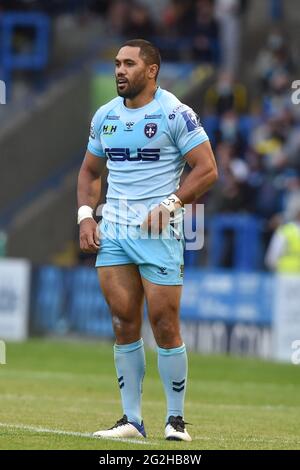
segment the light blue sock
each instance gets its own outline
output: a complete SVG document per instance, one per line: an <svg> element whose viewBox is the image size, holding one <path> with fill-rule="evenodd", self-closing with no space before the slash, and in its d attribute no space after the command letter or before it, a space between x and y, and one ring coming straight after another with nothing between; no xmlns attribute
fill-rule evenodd
<svg viewBox="0 0 300 470"><path fill-rule="evenodd" d="M125 345L114 345L114 357L117 377L122 399L123 412L127 415L128 421L134 421L141 425L141 404L142 384L145 372L145 357L143 340L141 338L139 341Z"/></svg>
<svg viewBox="0 0 300 470"><path fill-rule="evenodd" d="M167 412L166 423L170 415L184 417L184 401L186 388L187 374L187 357L185 344L182 345L182 346L170 349L165 349L158 347L158 369L164 386L167 402Z"/></svg>

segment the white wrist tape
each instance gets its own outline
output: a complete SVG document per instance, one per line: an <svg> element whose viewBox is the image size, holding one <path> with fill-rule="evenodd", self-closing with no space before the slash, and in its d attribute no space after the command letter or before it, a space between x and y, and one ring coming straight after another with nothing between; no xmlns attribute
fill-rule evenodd
<svg viewBox="0 0 300 470"><path fill-rule="evenodd" d="M84 205L78 209L78 217L77 221L79 225L80 224L82 220L86 219L87 218L93 218L93 210L90 206Z"/></svg>
<svg viewBox="0 0 300 470"><path fill-rule="evenodd" d="M178 204L176 207L176 203L178 203L179 203L181 207L182 206L182 202L181 201L175 194L171 194L171 195L160 203L160 205L162 205L171 213L175 211L178 207Z"/></svg>

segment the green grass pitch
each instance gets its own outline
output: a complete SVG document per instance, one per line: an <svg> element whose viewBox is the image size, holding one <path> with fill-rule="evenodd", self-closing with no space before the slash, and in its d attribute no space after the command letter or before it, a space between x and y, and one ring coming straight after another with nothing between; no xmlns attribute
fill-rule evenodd
<svg viewBox="0 0 300 470"><path fill-rule="evenodd" d="M147 351L147 370L144 383L143 406L143 415L148 436L147 440L103 440L92 438L89 434L101 428L110 427L122 415L114 370L112 346L107 343L45 340L37 339L21 344L11 343L7 344L7 365L0 365L0 449L93 449L97 450L132 449L152 450L175 449L300 449L300 366L278 364L250 359L189 354L189 374L185 418L191 424L188 428L194 440L190 443L167 442L163 437L165 414L165 404L162 386L157 372L155 352Z"/></svg>

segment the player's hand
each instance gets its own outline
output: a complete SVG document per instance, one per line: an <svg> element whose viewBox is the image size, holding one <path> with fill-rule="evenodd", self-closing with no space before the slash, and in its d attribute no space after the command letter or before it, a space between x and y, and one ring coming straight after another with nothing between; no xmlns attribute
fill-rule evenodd
<svg viewBox="0 0 300 470"><path fill-rule="evenodd" d="M152 210L148 215L141 225L141 229L146 232L150 234L160 234L163 230L170 222L170 213L163 205L159 205Z"/></svg>
<svg viewBox="0 0 300 470"><path fill-rule="evenodd" d="M88 253L96 253L99 249L100 245L100 241L98 225L94 219L90 218L85 218L87 219L82 220L80 224L80 248L83 252Z"/></svg>

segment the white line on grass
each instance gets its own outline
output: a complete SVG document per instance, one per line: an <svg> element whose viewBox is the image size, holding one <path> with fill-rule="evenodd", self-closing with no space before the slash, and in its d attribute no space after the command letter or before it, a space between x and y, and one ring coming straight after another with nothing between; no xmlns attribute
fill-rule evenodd
<svg viewBox="0 0 300 470"><path fill-rule="evenodd" d="M50 434L72 436L76 437L89 438L95 440L108 440L118 442L131 443L146 446L159 445L159 442L144 440L120 438L115 438L111 439L107 438L98 438L89 433L74 432L54 429L44 428L39 426L35 426L20 424L0 423L0 427L10 429L18 429L31 432L44 433ZM277 444L279 440L282 443L289 444L294 441L298 443L297 438L288 436L266 436L254 437L248 436L250 437L238 437L238 443L250 443L273 444ZM202 441L213 441L229 443L234 441L234 437L230 436L226 437L222 436L210 436L196 435L193 440Z"/></svg>
<svg viewBox="0 0 300 470"><path fill-rule="evenodd" d="M20 424L0 423L0 427L7 428L24 430L25 431L41 433L47 433L51 434L71 436L87 438L93 439L98 441L103 439L107 440L111 440L115 441L132 443L146 446L151 445L155 445L159 443L154 442L149 442L145 440L132 439L124 438L115 438L111 439L107 438L98 438L89 433L74 432L55 429L44 428L39 426L35 426Z"/></svg>

